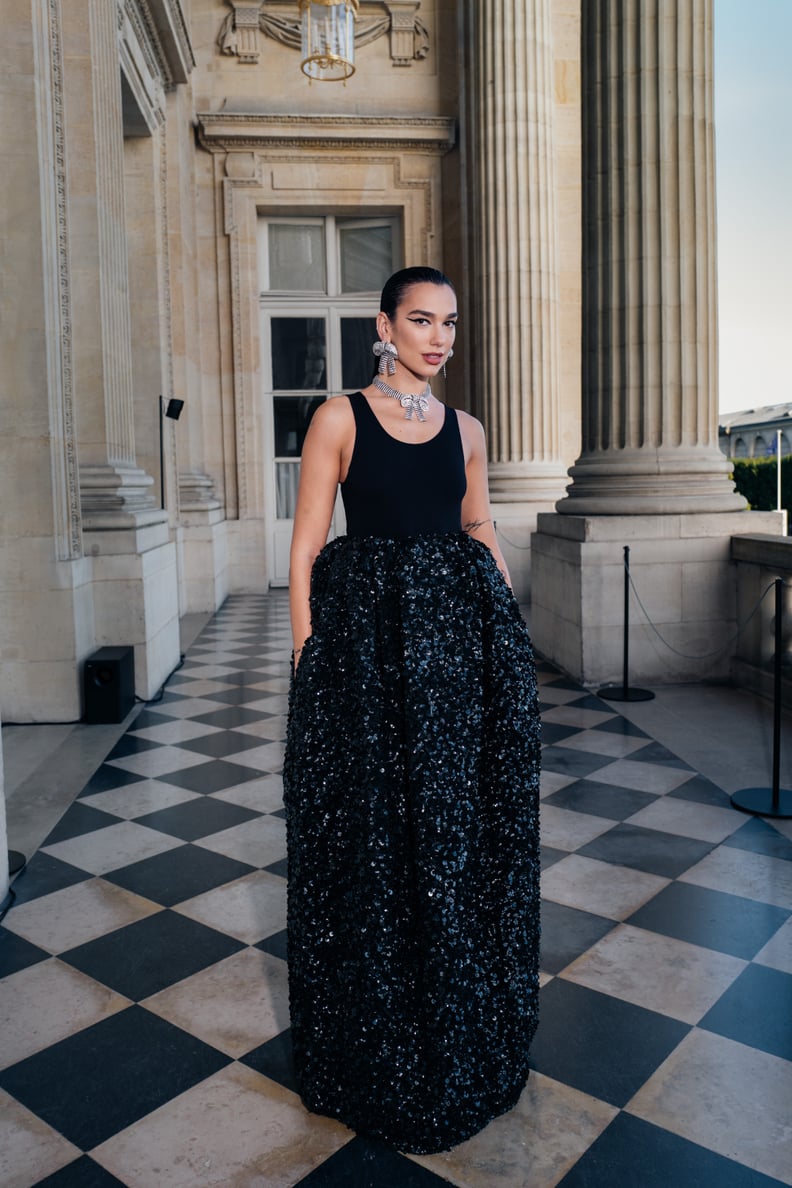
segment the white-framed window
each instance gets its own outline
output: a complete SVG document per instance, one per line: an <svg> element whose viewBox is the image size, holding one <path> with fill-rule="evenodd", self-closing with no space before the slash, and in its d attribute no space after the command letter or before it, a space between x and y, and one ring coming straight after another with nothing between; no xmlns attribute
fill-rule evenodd
<svg viewBox="0 0 792 1188"><path fill-rule="evenodd" d="M396 216L344 217L336 215L287 217L273 215L260 217L258 243L261 373L271 464L269 480L274 538L272 584L281 585L288 581L288 548L299 480L299 461L305 434L315 409L327 398L367 386L374 372L373 342L376 336L375 322L383 283L401 263L401 223Z"/></svg>

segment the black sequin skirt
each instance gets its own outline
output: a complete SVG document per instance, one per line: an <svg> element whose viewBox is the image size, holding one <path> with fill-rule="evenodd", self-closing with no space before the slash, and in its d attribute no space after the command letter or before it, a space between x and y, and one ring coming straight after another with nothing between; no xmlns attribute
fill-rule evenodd
<svg viewBox="0 0 792 1188"><path fill-rule="evenodd" d="M394 540L340 537L325 547L312 569L312 630L292 682L284 775L288 833L288 947L291 1025L297 1082L305 1106L404 1151L422 1154L446 1149L469 1137L517 1102L528 1074L529 1047L537 1022L539 919L538 802L540 731L534 667L528 631L488 548L461 532Z"/></svg>

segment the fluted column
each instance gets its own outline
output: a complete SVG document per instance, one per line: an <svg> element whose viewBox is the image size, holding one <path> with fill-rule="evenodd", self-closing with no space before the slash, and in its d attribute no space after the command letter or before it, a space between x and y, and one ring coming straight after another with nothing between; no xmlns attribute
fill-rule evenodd
<svg viewBox="0 0 792 1188"><path fill-rule="evenodd" d="M478 0L469 10L470 101L469 106L474 275L474 358L478 409L487 430L492 498L497 501L551 501L559 496L565 480L559 456L558 407L557 246L553 145L553 63L551 49L550 0Z"/></svg>
<svg viewBox="0 0 792 1188"><path fill-rule="evenodd" d="M582 6L583 220L582 453L570 473L574 481L556 510L570 514L640 514L732 511L746 506L727 476L730 468L717 443L717 362L716 245L712 65L712 0L587 0Z"/></svg>

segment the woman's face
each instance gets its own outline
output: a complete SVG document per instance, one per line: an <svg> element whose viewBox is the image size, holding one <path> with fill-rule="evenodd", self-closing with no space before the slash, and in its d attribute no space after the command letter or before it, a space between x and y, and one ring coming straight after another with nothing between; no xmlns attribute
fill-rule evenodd
<svg viewBox="0 0 792 1188"><path fill-rule="evenodd" d="M406 290L393 320L383 313L378 314L377 324L380 337L393 342L398 352L397 373L401 366L417 377L428 379L437 374L446 360L455 340L457 313L456 295L450 286L419 282Z"/></svg>

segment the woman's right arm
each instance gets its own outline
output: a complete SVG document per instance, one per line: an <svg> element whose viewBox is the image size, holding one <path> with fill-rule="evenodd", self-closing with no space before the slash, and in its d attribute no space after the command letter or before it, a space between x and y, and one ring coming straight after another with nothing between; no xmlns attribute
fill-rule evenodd
<svg viewBox="0 0 792 1188"><path fill-rule="evenodd" d="M289 585L291 619L296 663L303 644L311 633L311 626L309 601L311 573L315 559L327 541L341 472L344 449L354 422L348 400L332 398L321 405L312 418L303 446L300 477L291 544Z"/></svg>

